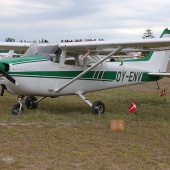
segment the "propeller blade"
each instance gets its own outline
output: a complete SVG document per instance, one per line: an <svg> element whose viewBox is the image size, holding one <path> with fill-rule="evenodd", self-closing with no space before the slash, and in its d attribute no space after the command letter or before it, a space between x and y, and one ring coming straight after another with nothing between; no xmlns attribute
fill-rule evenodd
<svg viewBox="0 0 170 170"><path fill-rule="evenodd" d="M1 91L1 95L2 97L4 93L4 89L2 87Z"/></svg>
<svg viewBox="0 0 170 170"><path fill-rule="evenodd" d="M10 81L14 84L17 85L18 85L17 81L4 71L5 70L0 69L0 73L4 76Z"/></svg>

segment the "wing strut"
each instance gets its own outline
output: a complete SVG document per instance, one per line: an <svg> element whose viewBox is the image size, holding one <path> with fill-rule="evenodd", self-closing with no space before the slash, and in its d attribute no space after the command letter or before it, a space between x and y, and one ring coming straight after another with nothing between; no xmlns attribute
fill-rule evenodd
<svg viewBox="0 0 170 170"><path fill-rule="evenodd" d="M103 62L111 56L122 50L124 48L122 46L118 46L120 47L116 47L118 48L116 49L109 54L104 58L98 62L87 69L80 74L75 77L71 80L59 88L54 90L54 92L58 93L59 92L66 87L78 79L91 70Z"/></svg>

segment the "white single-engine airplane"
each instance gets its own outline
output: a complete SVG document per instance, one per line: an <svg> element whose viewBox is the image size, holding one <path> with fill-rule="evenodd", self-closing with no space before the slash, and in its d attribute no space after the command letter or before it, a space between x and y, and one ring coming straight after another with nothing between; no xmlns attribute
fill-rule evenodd
<svg viewBox="0 0 170 170"><path fill-rule="evenodd" d="M166 73L170 52L167 47L170 47L170 30L165 29L159 39L145 39L138 41L119 42L107 41L79 42L73 42L54 44L50 44L46 43L42 44L15 44L17 43L9 44L0 43L0 48L5 49L14 49L12 50L20 49L22 50L28 48L23 57L10 59L0 60L0 75L3 80L1 95L3 95L4 89L11 93L18 95L18 103L13 106L11 113L17 115L23 113L23 106L22 102L25 95L26 96L25 105L28 109L33 109L37 108L38 102L47 97L55 98L60 96L69 95L79 95L92 109L92 114L103 114L105 111L105 107L102 101L96 101L92 104L89 100L85 98L83 94L90 92L95 91L129 85L143 83L150 81L156 81L165 76L170 76L170 73ZM118 60L111 62L104 62L109 58L120 52L123 49L130 48L133 47L141 47L152 48L153 51L149 53L149 55L144 58L134 59ZM100 52L109 52L104 58L100 57ZM167 48L168 49L160 51L161 47ZM42 96L39 100L34 96Z"/></svg>

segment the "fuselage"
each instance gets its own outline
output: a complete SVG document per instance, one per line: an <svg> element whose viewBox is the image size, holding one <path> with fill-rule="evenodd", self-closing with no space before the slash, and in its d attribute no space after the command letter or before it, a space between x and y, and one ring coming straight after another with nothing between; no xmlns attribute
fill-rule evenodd
<svg viewBox="0 0 170 170"><path fill-rule="evenodd" d="M8 91L14 94L28 96L26 95L42 96L51 97L55 97L63 95L67 95L76 94L78 90L84 93L106 89L129 85L147 82L148 81L158 80L160 77L151 78L147 73L152 70L148 70L145 66L147 62L146 60L141 61L133 59L131 60L108 62L104 62L93 69L65 88L59 92L56 92L56 90L69 81L81 73L95 63L97 61L91 60L89 62L87 57L82 63L77 64L76 62L77 58L72 57L68 56L68 57L60 55L59 61L54 60L48 56L28 56L15 59L11 59L1 60L1 63L9 64L9 69L7 73L11 76L17 81L18 85L11 83L8 79L3 76L5 86L6 86ZM97 60L100 60L99 56Z"/></svg>

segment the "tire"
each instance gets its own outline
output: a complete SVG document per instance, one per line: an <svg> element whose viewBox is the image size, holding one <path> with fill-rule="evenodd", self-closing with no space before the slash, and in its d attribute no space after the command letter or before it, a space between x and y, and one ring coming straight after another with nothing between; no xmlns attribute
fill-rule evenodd
<svg viewBox="0 0 170 170"><path fill-rule="evenodd" d="M38 105L39 104L34 102L38 100L37 99L35 96L28 96L25 101L25 105L27 109L36 109Z"/></svg>
<svg viewBox="0 0 170 170"><path fill-rule="evenodd" d="M18 115L22 114L24 110L22 105L21 110L20 109L20 104L18 103L14 105L12 109L12 114L14 115Z"/></svg>
<svg viewBox="0 0 170 170"><path fill-rule="evenodd" d="M105 110L105 106L103 102L99 101L95 101L92 105L92 113L96 115L103 114L104 114Z"/></svg>

